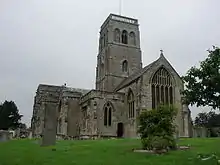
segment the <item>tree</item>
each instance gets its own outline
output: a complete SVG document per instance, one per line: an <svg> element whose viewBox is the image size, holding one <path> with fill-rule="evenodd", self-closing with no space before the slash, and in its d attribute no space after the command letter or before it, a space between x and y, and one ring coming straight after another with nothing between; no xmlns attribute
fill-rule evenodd
<svg viewBox="0 0 220 165"><path fill-rule="evenodd" d="M207 127L208 123L208 117L207 113L203 113L205 112L201 113L200 113L196 116L195 120L194 124L195 122L195 126L203 127Z"/></svg>
<svg viewBox="0 0 220 165"><path fill-rule="evenodd" d="M218 131L220 130L216 129L216 128L220 127L220 114L216 114L215 112L211 111L207 113L203 112L204 113L199 113L195 119L195 126L200 127L204 127L208 129L210 133L210 136L213 137L217 137L218 135Z"/></svg>
<svg viewBox="0 0 220 165"><path fill-rule="evenodd" d="M220 127L220 114L216 114L216 113L211 111L211 112L208 113L208 117L209 121L208 119L208 123L207 127Z"/></svg>
<svg viewBox="0 0 220 165"><path fill-rule="evenodd" d="M22 117L23 116L19 114L19 111L16 105L13 101L5 101L4 103L0 105L0 130L3 129L3 130L14 129L18 128L20 125L21 124L20 121Z"/></svg>
<svg viewBox="0 0 220 165"><path fill-rule="evenodd" d="M199 126L208 128L215 127L220 127L220 114L216 114L215 112L211 111L207 113L203 112L204 113L199 113L195 119L195 126Z"/></svg>
<svg viewBox="0 0 220 165"><path fill-rule="evenodd" d="M176 110L173 106L169 106L161 105L156 109L150 110L146 110L141 113L139 117L139 128L138 132L139 132L141 137L143 148L146 149L150 150L154 149L156 150L167 149L168 147L173 149L176 148L176 142L174 138L175 130L176 132L175 126L173 122L176 115Z"/></svg>
<svg viewBox="0 0 220 165"><path fill-rule="evenodd" d="M213 50L208 50L209 55L208 56L204 61L200 62L200 66L198 68L194 66L189 69L186 75L182 77L185 85L186 89L182 91L184 103L192 105L196 104L197 107L202 106L209 106L213 108L214 109L220 109L220 49L216 47L213 46Z"/></svg>
<svg viewBox="0 0 220 165"><path fill-rule="evenodd" d="M28 129L27 128L26 124L24 123L20 123L19 128L23 129L24 130Z"/></svg>

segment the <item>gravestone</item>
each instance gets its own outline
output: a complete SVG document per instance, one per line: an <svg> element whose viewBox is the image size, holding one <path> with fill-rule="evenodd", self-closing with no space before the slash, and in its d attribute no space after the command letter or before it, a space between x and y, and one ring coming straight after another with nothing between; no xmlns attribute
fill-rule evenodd
<svg viewBox="0 0 220 165"><path fill-rule="evenodd" d="M0 131L0 142L4 142L10 140L10 132L9 131L1 130Z"/></svg>
<svg viewBox="0 0 220 165"><path fill-rule="evenodd" d="M42 142L41 146L48 146L55 145L56 143L56 138L57 122L57 104L55 103L46 103L45 106L45 118L44 123L45 121L43 133Z"/></svg>
<svg viewBox="0 0 220 165"><path fill-rule="evenodd" d="M32 131L30 131L28 135L28 138L31 139L32 139Z"/></svg>

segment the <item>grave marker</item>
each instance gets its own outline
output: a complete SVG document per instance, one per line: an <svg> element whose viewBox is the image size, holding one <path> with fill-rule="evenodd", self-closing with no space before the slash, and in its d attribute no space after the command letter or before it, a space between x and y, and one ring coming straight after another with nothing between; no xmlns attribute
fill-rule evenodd
<svg viewBox="0 0 220 165"><path fill-rule="evenodd" d="M42 142L41 146L48 146L55 145L56 143L56 139L57 123L57 105L56 103L52 103L50 102L45 104L45 121L44 119L45 124L44 124L45 126L43 132Z"/></svg>

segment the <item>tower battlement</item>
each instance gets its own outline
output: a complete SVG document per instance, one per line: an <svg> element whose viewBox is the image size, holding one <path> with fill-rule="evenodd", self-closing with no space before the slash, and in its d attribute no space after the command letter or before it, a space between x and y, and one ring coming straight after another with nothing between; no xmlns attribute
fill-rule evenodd
<svg viewBox="0 0 220 165"><path fill-rule="evenodd" d="M110 14L104 22L101 27L102 30L110 20L116 21L129 24L138 25L138 19L136 19L132 18L119 15L115 14Z"/></svg>
<svg viewBox="0 0 220 165"><path fill-rule="evenodd" d="M110 14L101 26L99 42L99 50L97 58L96 77L96 90L112 91L119 83L130 75L136 72L142 68L141 52L140 45L140 37L138 20L133 18L126 17L114 14Z"/></svg>

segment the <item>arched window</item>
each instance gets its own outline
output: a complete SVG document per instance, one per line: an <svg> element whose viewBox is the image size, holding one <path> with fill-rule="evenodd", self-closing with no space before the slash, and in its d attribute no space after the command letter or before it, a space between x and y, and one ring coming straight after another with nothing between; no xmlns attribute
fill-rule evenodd
<svg viewBox="0 0 220 165"><path fill-rule="evenodd" d="M120 31L117 27L114 32L114 41L116 42L120 42Z"/></svg>
<svg viewBox="0 0 220 165"><path fill-rule="evenodd" d="M165 68L161 67L154 75L152 79L151 85L152 84L151 88L152 92L152 108L154 109L160 104L165 104L169 105L173 104L173 88L174 88L173 84L172 79L169 73Z"/></svg>
<svg viewBox="0 0 220 165"><path fill-rule="evenodd" d="M128 117L130 118L134 118L135 117L134 102L135 102L134 99L134 95L132 91L130 89L128 93L128 98L127 103L128 101Z"/></svg>
<svg viewBox="0 0 220 165"><path fill-rule="evenodd" d="M113 111L112 105L108 102L104 107L104 126L111 126L112 122L112 109Z"/></svg>
<svg viewBox="0 0 220 165"><path fill-rule="evenodd" d="M127 60L124 60L122 63L122 70L123 72L127 72L128 70L128 64Z"/></svg>
<svg viewBox="0 0 220 165"><path fill-rule="evenodd" d="M58 124L58 133L61 133L62 129L62 123L61 119L59 119Z"/></svg>
<svg viewBox="0 0 220 165"><path fill-rule="evenodd" d="M122 33L122 43L124 44L128 44L128 32L125 30L123 30Z"/></svg>
<svg viewBox="0 0 220 165"><path fill-rule="evenodd" d="M107 126L108 122L107 123L108 117L107 119L108 113L108 108L106 106L104 109L104 125Z"/></svg>
<svg viewBox="0 0 220 165"><path fill-rule="evenodd" d="M136 45L136 37L134 32L130 32L129 36L129 40L131 45Z"/></svg>

